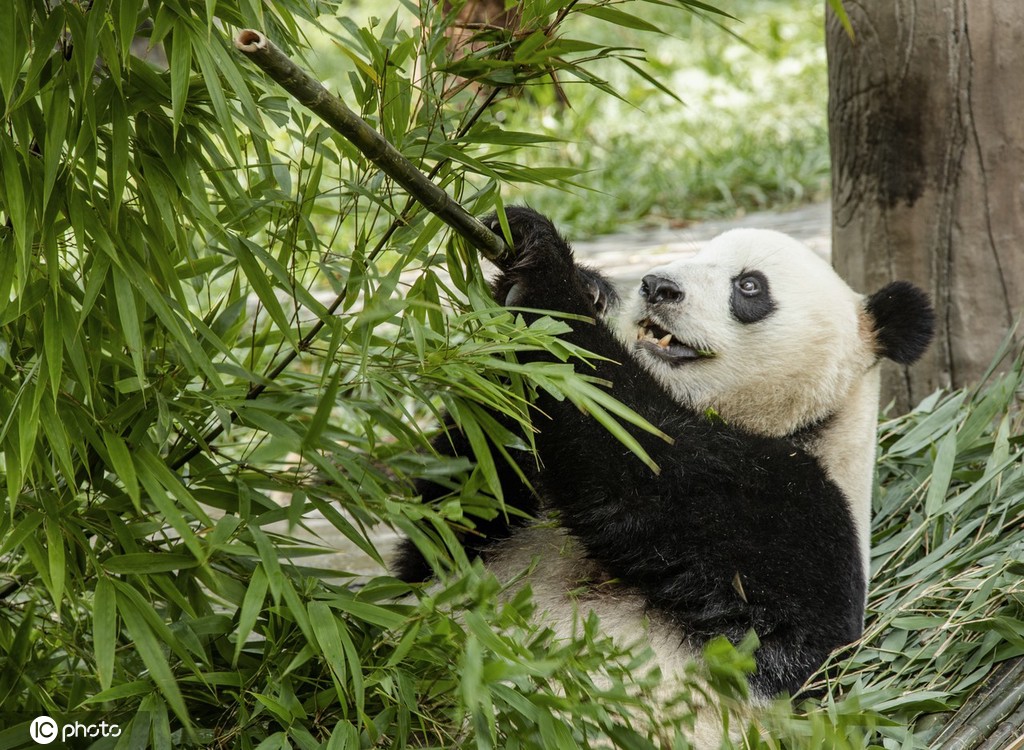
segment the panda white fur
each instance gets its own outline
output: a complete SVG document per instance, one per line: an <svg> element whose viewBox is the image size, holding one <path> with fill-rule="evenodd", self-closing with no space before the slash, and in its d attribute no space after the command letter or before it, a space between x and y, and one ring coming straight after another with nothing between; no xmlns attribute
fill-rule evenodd
<svg viewBox="0 0 1024 750"><path fill-rule="evenodd" d="M664 674L682 669L710 638L723 635L737 643L752 630L760 641L750 688L755 699L795 693L832 651L860 637L865 602L871 497L879 392L878 363L883 356L905 364L920 357L932 337L934 314L925 294L910 284L896 281L868 298L854 292L815 253L782 233L736 229L715 239L693 257L649 270L636 294L623 305L615 328L605 318L606 308L615 307L615 292L598 273L575 263L569 246L547 219L527 208L506 210L517 254L493 285L496 299L519 307L583 315L594 322L573 322L568 341L602 357L587 371L610 383L609 392L667 434L672 441L631 430L661 470L654 474L595 421L567 401L539 394L535 419L540 469L530 456L519 463L536 493L509 466L499 469L506 501L537 517L551 510L558 523L497 520L480 525L487 541L465 540L500 577L510 579L535 563L529 582L545 621L568 635L582 612L596 611L606 632L629 643L644 633ZM396 573L407 580L425 580L432 573L414 546L407 542L397 558ZM472 456L468 442L455 431L438 448ZM450 489L424 482L419 488L427 502ZM531 352L524 360L549 356Z"/></svg>

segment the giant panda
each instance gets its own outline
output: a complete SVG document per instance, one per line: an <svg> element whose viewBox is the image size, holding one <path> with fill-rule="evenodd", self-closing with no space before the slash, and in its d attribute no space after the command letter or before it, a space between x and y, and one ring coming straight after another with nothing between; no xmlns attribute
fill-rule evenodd
<svg viewBox="0 0 1024 750"><path fill-rule="evenodd" d="M753 630L759 642L749 688L755 701L797 692L831 652L857 639L862 631L868 569L870 511L879 395L879 363L884 357L905 365L919 359L933 336L934 313L926 295L911 284L897 281L866 297L851 290L824 260L796 240L774 231L741 229L724 233L691 257L649 269L635 293L619 303L613 287L596 271L577 264L570 247L547 218L525 207L505 209L515 252L493 284L495 298L535 319L544 310L570 314L567 341L598 356L576 367L606 383L610 393L668 436L630 430L659 468L654 472L592 418L568 401L540 391L533 418L537 456L500 468L505 501L525 511L524 520L500 518L484 524L465 544L506 581L527 571L540 618L568 636L581 615L596 612L606 633L630 643L642 632L664 674L683 671L709 640L721 635L737 643ZM428 579L432 572L414 545L407 541L397 555L396 574L409 581ZM472 457L468 441L455 430L437 447ZM442 496L449 488L424 482L418 488L426 502ZM530 352L522 360L550 358L548 353Z"/></svg>

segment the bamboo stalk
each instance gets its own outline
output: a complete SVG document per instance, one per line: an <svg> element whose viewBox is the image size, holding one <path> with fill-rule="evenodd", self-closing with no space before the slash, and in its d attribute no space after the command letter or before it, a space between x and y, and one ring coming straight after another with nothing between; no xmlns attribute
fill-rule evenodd
<svg viewBox="0 0 1024 750"><path fill-rule="evenodd" d="M295 63L260 32L252 29L244 29L236 36L236 47L301 103L356 146L364 155L405 189L428 210L447 224L488 259L497 262L507 259L512 254L503 239L470 214L441 188L429 179L377 131Z"/></svg>
<svg viewBox="0 0 1024 750"><path fill-rule="evenodd" d="M983 745L988 739L998 735L993 742L999 743L1005 738L1019 734L1024 718L1024 659L1018 659L1002 665L981 689L963 706L930 746L938 750L971 750L982 747L996 747L1000 745L990 743Z"/></svg>

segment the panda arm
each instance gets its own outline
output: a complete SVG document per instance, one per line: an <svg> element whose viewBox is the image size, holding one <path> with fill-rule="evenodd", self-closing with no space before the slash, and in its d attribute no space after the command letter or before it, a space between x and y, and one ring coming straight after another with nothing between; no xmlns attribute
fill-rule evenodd
<svg viewBox="0 0 1024 750"><path fill-rule="evenodd" d="M532 457L516 461L517 467L497 456L498 452L488 437L489 448L496 457L494 463L506 508L515 510L500 511L492 518L473 518L473 530L457 532L457 537L471 558L479 556L489 542L509 537L514 529L525 524L529 518L537 514L538 502L532 487L522 481L520 471L532 484L535 474ZM410 538L405 538L399 544L391 566L396 577L408 582L424 582L435 574L426 559ZM475 453L465 433L452 425L432 441L432 448L439 456L461 456L476 460ZM423 504L437 504L452 495L455 488L451 485L420 478L415 481L415 491ZM517 458L513 452L512 461Z"/></svg>
<svg viewBox="0 0 1024 750"><path fill-rule="evenodd" d="M485 553L487 546L510 535L537 513L539 504L533 485L537 476L533 458L520 460L513 456L517 466L512 466L509 461L496 460L495 464L506 507L519 512L501 513L490 519L475 519L472 532L459 533L458 537L471 558ZM593 269L576 265L572 274L580 286L580 293L587 302L588 310L602 315L619 301L614 288L603 275ZM420 582L428 580L434 573L424 556L409 538L401 540L391 567L397 577L408 582ZM433 441L432 446L437 455L464 456L476 461L473 449L465 433L453 426ZM420 478L414 486L423 503L436 503L449 495L455 488ZM516 296L521 289L513 290L511 285L498 288L510 281L510 276L504 275L498 278L495 296L509 305L516 304ZM514 431L517 427L499 413L492 415L507 429ZM492 454L497 453L489 439Z"/></svg>
<svg viewBox="0 0 1024 750"><path fill-rule="evenodd" d="M608 284L599 273L576 264L570 247L547 218L528 208L509 207L506 211L515 247L514 259L494 281L494 295L499 302L524 308L568 313L584 319L570 321L571 330L562 338L598 356L579 371L608 383L608 392L660 429L689 426L690 417L656 379L640 365L613 332L600 319L599 303ZM545 448L554 449L571 444L578 461L594 461L598 474L616 478L613 486L621 486L630 478L641 484L659 479L613 437L601 425L567 401L542 393L537 404L540 415L534 426L540 429L542 463L562 466L558 456L548 462ZM680 462L671 443L630 426L631 433L659 465L658 457L672 464ZM544 352L521 352L520 360L526 362L555 358ZM536 318L540 313L526 313L527 319ZM491 218L492 226L497 230L497 219ZM697 429L715 431L705 425ZM606 461L610 457L623 460Z"/></svg>
<svg viewBox="0 0 1024 750"><path fill-rule="evenodd" d="M570 247L545 217L526 208L507 208L507 214L516 250L515 260L495 281L495 293L499 301L513 300L522 307L565 312L588 317L591 321L571 321L572 330L562 337L598 356L585 371L608 383L611 395L675 439L672 443L631 426L626 427L662 471L654 473L595 420L568 401L543 392L538 395L535 439L543 468L540 475L543 494L564 514L566 523L599 558L616 555L625 545L612 543L620 524L632 526L638 538L656 538L663 533L674 537L674 526L684 522L686 508L675 502L691 486L703 492L726 483L719 491L726 493L735 469L728 464L732 451L725 433L719 426L682 409L648 371L641 366L606 325L598 321L589 286L577 271ZM552 356L542 352L523 352L519 359L532 362ZM672 561L651 560L652 573L663 573ZM622 574L624 566L603 559L616 574ZM648 556L635 551L628 554L638 563ZM633 568L630 576L644 575Z"/></svg>
<svg viewBox="0 0 1024 750"><path fill-rule="evenodd" d="M707 637L721 634L737 641L753 628L762 641L753 688L763 695L796 690L831 650L859 636L865 594L853 527L841 493L815 460L788 442L749 435L681 407L602 322L572 322L566 340L604 358L593 362L591 373L610 383L609 393L673 438L673 442L627 427L662 470L655 474L590 417L568 402L543 393L538 396L537 445L543 467L539 480L544 495L560 512L565 525L609 575L643 591L649 602L676 622L684 633ZM570 248L547 219L527 209L508 209L517 257L494 284L498 299L524 307L562 311L597 319L590 287L577 271ZM526 359L545 356L531 352Z"/></svg>

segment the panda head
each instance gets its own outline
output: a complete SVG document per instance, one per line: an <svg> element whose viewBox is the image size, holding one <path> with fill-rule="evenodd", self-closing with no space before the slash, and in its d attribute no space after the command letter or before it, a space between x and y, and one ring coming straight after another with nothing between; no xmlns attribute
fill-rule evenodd
<svg viewBox="0 0 1024 750"><path fill-rule="evenodd" d="M853 291L824 260L798 241L774 231L739 229L718 236L693 257L651 269L622 317L623 336L638 358L684 404L701 411L712 409L725 420L760 434L783 436L822 422L847 407L861 381L883 357L907 365L921 356L931 339L935 317L926 295L911 284L896 281L868 298ZM874 403L858 407L877 411L877 394Z"/></svg>

